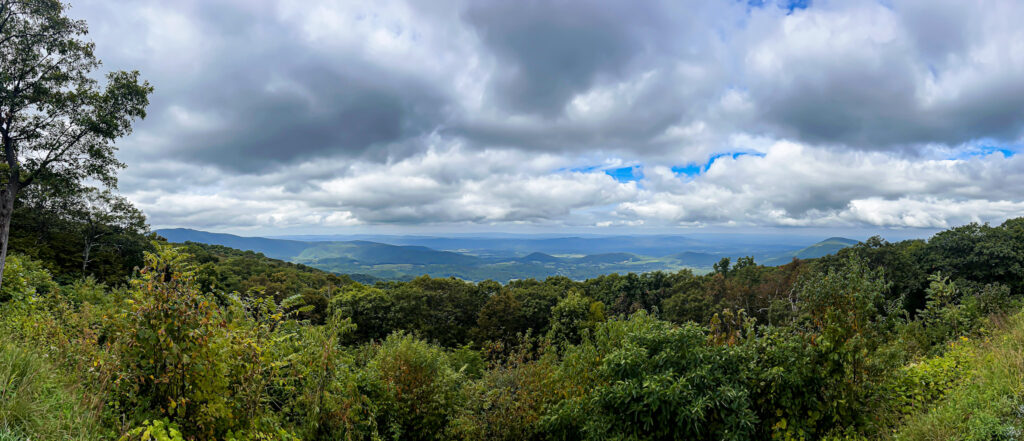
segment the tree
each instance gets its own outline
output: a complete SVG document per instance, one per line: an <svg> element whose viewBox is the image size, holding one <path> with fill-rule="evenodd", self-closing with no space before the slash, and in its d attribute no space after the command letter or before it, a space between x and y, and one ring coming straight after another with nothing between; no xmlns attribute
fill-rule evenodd
<svg viewBox="0 0 1024 441"><path fill-rule="evenodd" d="M90 189L82 194L79 209L79 218L82 222L81 233L83 239L82 262L82 273L86 273L93 250L109 247L117 248L119 244L113 239L124 234L141 235L145 233L148 228L145 217L142 212L133 206L126 198L114 194L107 190Z"/></svg>
<svg viewBox="0 0 1024 441"><path fill-rule="evenodd" d="M73 20L65 16L67 5L57 0L0 0L0 143L2 147L3 164L0 168L0 275L6 258L11 219L17 194L43 177L75 183L93 179L111 188L116 185L115 170L123 166L115 157L114 140L130 134L135 119L144 117L152 87L146 82L140 82L138 71L119 71L108 74L106 87L101 87L91 74L101 63L93 54L94 44L84 40L88 26L81 20Z"/></svg>
<svg viewBox="0 0 1024 441"><path fill-rule="evenodd" d="M717 263L713 265L713 272L717 274L722 274L723 276L728 275L730 267L730 260L728 257L724 257Z"/></svg>
<svg viewBox="0 0 1024 441"><path fill-rule="evenodd" d="M599 323L605 320L604 311L604 305L589 298L583 296L579 290L573 288L567 296L551 309L551 325L549 334L556 343L563 343L578 344L581 340L585 331L591 330Z"/></svg>
<svg viewBox="0 0 1024 441"><path fill-rule="evenodd" d="M42 177L18 195L8 237L8 248L42 261L58 280L66 284L86 276L93 276L100 282L117 285L126 281L134 269L143 265L143 251L153 251L144 215L128 201L106 189L99 189L68 182L54 182Z"/></svg>

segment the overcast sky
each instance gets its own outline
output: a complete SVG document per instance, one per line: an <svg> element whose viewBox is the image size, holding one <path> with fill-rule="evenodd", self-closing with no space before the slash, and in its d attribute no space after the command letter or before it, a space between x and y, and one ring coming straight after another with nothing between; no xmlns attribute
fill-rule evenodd
<svg viewBox="0 0 1024 441"><path fill-rule="evenodd" d="M130 137L120 141L120 190L146 212L153 227L184 227L246 234L352 232L499 231L682 232L719 229L878 230L928 231L975 221L998 222L1024 214L1024 18L1024 1L899 0L778 3L733 1L470 1L72 0L72 16L86 19L105 69L138 69L155 88L148 116Z"/></svg>

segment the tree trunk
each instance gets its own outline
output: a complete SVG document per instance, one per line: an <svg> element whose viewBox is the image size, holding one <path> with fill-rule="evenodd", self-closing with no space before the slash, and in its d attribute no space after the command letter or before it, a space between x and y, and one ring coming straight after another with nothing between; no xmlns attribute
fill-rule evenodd
<svg viewBox="0 0 1024 441"><path fill-rule="evenodd" d="M5 267L8 248L11 221L14 209L15 194L17 189L12 185L8 183L0 192L0 286L2 286L3 278L3 272Z"/></svg>
<svg viewBox="0 0 1024 441"><path fill-rule="evenodd" d="M91 252L92 244L87 241L87 242L84 248L83 255L82 272L82 276L85 277L86 275L87 266L89 262L90 252Z"/></svg>

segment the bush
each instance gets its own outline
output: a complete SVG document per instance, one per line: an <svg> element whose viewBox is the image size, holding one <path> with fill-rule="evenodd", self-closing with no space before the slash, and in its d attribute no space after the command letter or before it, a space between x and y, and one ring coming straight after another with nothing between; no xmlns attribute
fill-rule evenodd
<svg viewBox="0 0 1024 441"><path fill-rule="evenodd" d="M50 274L38 261L12 254L7 257L3 273L3 282L0 288L0 304L7 302L15 303L32 300L39 296L47 294L56 289L57 285L52 279Z"/></svg>
<svg viewBox="0 0 1024 441"><path fill-rule="evenodd" d="M224 331L226 324L214 302L196 290L185 255L166 245L158 245L158 253L147 253L145 257L147 267L141 271L141 277L132 281L134 289L124 312L117 338L117 347L122 363L118 381L118 408L136 422L150 416L168 419L181 425L185 432L194 436L211 437L236 427L229 408L228 357L224 345Z"/></svg>
<svg viewBox="0 0 1024 441"><path fill-rule="evenodd" d="M557 438L594 440L603 439L720 439L739 440L752 438L758 422L746 381L750 355L743 347L710 345L706 329L690 323L678 327L653 318L641 311L624 320L612 320L597 327L593 341L570 348L557 375L561 382L555 388L566 391L569 396L555 405L543 421L544 429Z"/></svg>
<svg viewBox="0 0 1024 441"><path fill-rule="evenodd" d="M771 428L771 437L781 439L819 438L833 432L864 428L876 424L877 406L884 400L880 384L890 371L899 364L884 350L898 303L885 301L883 294L887 286L878 270L869 269L861 260L850 258L839 267L805 275L797 285L799 316L793 326L767 329L763 337L752 341L753 350L758 356L755 368L750 370L755 377L757 407L764 426Z"/></svg>
<svg viewBox="0 0 1024 441"><path fill-rule="evenodd" d="M970 376L970 360L977 355L974 346L963 344L969 341L966 337L962 337L962 341L949 343L950 350L942 356L925 359L902 367L891 379L891 383L886 386L891 392L888 405L892 408L891 412L899 418L926 410L935 403L940 401L952 390Z"/></svg>
<svg viewBox="0 0 1024 441"><path fill-rule="evenodd" d="M377 425L388 438L399 440L431 440L442 439L450 420L462 403L460 387L464 378L451 368L445 351L407 334L398 333L390 335L379 347L374 348L375 353L367 365L365 374L371 383L371 399L379 408L377 415Z"/></svg>
<svg viewBox="0 0 1024 441"><path fill-rule="evenodd" d="M165 420L144 421L142 425L129 431L121 437L119 441L184 441L181 432L175 424Z"/></svg>
<svg viewBox="0 0 1024 441"><path fill-rule="evenodd" d="M468 400L450 426L450 438L469 441L473 440L518 441L547 439L538 424L546 406L556 403L558 396L557 385L553 383L558 362L553 352L527 344L521 346L506 359L496 363L482 372L482 377L467 383L463 390ZM539 359L532 359L536 352L542 353Z"/></svg>
<svg viewBox="0 0 1024 441"><path fill-rule="evenodd" d="M286 377L296 383L296 396L287 399L292 403L290 420L305 440L345 440L378 439L378 434L375 417L376 409L364 392L354 358L342 348L341 343L349 338L355 327L347 317L343 319L339 313L334 313L325 326L305 327L300 330L299 349Z"/></svg>

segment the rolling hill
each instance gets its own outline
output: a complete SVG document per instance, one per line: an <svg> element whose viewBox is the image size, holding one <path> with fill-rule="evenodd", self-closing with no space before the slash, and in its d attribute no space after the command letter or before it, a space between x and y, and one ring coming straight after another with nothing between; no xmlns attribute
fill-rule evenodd
<svg viewBox="0 0 1024 441"><path fill-rule="evenodd" d="M780 265L790 262L793 258L804 259L812 259L822 257L833 254L844 248L855 245L860 242L855 240L841 237L831 237L815 244L790 253L784 253L778 256L766 259L762 263L766 265Z"/></svg>
<svg viewBox="0 0 1024 441"><path fill-rule="evenodd" d="M247 237L221 233L214 233L182 228L174 229L160 229L155 232L173 243L194 242L227 246L235 249L259 252L270 258L289 260L311 246L311 242L306 242L293 240L273 239L258 237Z"/></svg>
<svg viewBox="0 0 1024 441"><path fill-rule="evenodd" d="M198 242L260 252L267 256L341 274L358 274L392 280L406 280L424 274L436 277L452 277L475 281L491 279L500 281L557 276L581 279L612 273L668 271L690 268L699 273L707 271L723 257L755 256L756 261L769 265L782 265L795 258L806 259L825 256L858 242L850 239L834 237L803 248L760 244L754 246L709 244L685 237L659 236L637 236L632 247L627 236L609 237L607 245L601 242L602 238L524 238L520 240L507 238L405 238L400 243L432 243L473 247L472 250L441 250L418 244L401 245L364 240L301 240L248 237L186 229L167 229L156 232L172 242ZM495 245L498 249L480 248L487 245ZM655 252L647 255L637 251ZM523 247L537 246L540 250Z"/></svg>
<svg viewBox="0 0 1024 441"><path fill-rule="evenodd" d="M405 264L422 265L433 264L456 265L471 265L479 263L480 259L476 257L447 251L440 251L421 246L399 246L366 241L352 241L348 242L325 242L313 243L298 254L292 257L294 261L312 265L316 261L326 258L346 258L366 264Z"/></svg>

